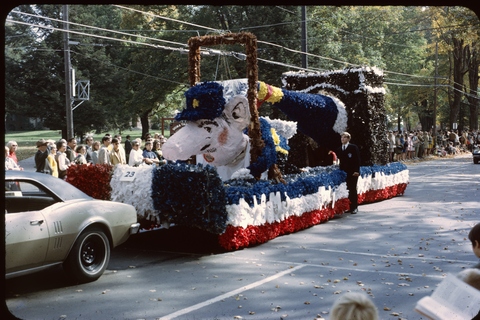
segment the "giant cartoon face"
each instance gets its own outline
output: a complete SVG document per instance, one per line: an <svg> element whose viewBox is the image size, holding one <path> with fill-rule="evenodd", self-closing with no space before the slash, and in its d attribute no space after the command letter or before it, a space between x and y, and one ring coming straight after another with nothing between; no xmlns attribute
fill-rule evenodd
<svg viewBox="0 0 480 320"><path fill-rule="evenodd" d="M203 154L205 160L210 164L216 166L222 166L231 164L243 158L248 141L248 137L243 132L250 122L250 115L248 101L245 96L237 95L230 99L225 105L223 111L220 116L212 119L205 118L187 122L185 126L169 138L162 149L164 157L169 160L186 160L193 155Z"/></svg>

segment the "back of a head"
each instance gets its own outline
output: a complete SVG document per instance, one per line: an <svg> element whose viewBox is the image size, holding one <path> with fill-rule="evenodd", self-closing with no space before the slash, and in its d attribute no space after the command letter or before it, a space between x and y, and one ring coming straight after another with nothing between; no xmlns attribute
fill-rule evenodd
<svg viewBox="0 0 480 320"><path fill-rule="evenodd" d="M468 237L470 241L471 241L473 246L475 246L475 242L476 240L479 244L480 242L480 223L477 223L470 231Z"/></svg>
<svg viewBox="0 0 480 320"><path fill-rule="evenodd" d="M348 292L342 296L336 301L332 307L330 320L378 320L378 315L377 310L375 306L368 296L362 293L356 292Z"/></svg>

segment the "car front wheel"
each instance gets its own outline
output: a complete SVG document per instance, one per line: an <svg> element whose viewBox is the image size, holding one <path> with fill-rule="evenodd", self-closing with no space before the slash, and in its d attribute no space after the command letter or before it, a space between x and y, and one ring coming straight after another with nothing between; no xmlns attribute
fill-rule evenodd
<svg viewBox="0 0 480 320"><path fill-rule="evenodd" d="M93 228L83 232L76 241L67 259L64 263L64 267L68 274L81 283L89 282L97 280L104 272L108 264L110 256L110 247L108 239L104 232L101 229Z"/></svg>

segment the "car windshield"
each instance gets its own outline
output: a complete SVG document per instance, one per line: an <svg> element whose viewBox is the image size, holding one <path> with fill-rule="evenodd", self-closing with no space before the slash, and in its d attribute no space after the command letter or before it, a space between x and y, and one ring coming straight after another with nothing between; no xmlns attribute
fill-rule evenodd
<svg viewBox="0 0 480 320"><path fill-rule="evenodd" d="M59 198L64 201L79 199L92 199L92 198L72 185L58 178L49 175L38 173L26 173L21 171L13 174L7 173L5 177L6 188L11 185L11 191L14 191L14 185L20 186L21 185L31 185L46 193L52 193ZM31 192L39 192L41 191L27 190Z"/></svg>

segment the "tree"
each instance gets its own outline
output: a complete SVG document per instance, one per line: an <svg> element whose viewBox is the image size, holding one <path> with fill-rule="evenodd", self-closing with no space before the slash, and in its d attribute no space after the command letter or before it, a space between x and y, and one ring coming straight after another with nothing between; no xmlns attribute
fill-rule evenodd
<svg viewBox="0 0 480 320"><path fill-rule="evenodd" d="M469 122L469 128L474 130L478 130L479 115L480 103L480 99L478 90L479 86L479 77L480 55L479 51L478 42L474 42L472 45L472 49L467 53L468 59L468 70L469 88L466 97L469 103L469 109L470 113ZM477 90L474 89L477 88Z"/></svg>
<svg viewBox="0 0 480 320"><path fill-rule="evenodd" d="M465 77L468 71L473 52L477 50L472 48L477 46L480 36L478 29L479 22L477 16L470 9L463 7L435 7L431 9L434 15L432 21L436 31L436 36L444 43L439 47L450 54L450 63L452 82L452 88L449 93L450 98L449 123L449 127L452 128L454 123L460 123L461 125L458 129L463 131L463 121L459 117L460 109L465 90L465 92L469 92L473 89L472 99L478 99L477 93L475 95L476 88L468 89L465 84ZM478 108L473 107L469 111L477 114L470 114L470 119L478 119ZM475 69L475 62L473 61L472 68ZM474 75L472 81L476 81ZM476 125L478 128L478 120Z"/></svg>
<svg viewBox="0 0 480 320"><path fill-rule="evenodd" d="M125 104L131 113L139 116L142 126L142 137L150 130L149 117L159 113L170 117L172 112L169 108L163 108L162 104L167 96L180 87L188 87L187 74L186 55L180 55L178 51L161 50L149 47L128 45L124 47L126 51L121 63L128 69L125 79L130 94ZM179 39L180 35L169 31L179 28L172 26L173 22L133 12L126 11L122 13L122 27L129 29L134 29L149 36L174 42ZM154 16L159 16L177 17L177 7L169 5L159 5L157 6L131 6L144 12L148 12ZM140 42L145 40L140 36L128 38Z"/></svg>
<svg viewBox="0 0 480 320"><path fill-rule="evenodd" d="M65 115L63 69L63 51L57 49L61 48L61 35L50 30L40 28L36 29L29 26L17 24L8 24L5 32L11 36L6 38L6 73L6 103L5 110L7 114L18 114L30 117L35 117L44 120L45 126L61 130ZM33 24L58 26L58 23L40 18L43 14L54 18L59 18L59 11L57 7L50 5L38 6L22 5L9 14L13 19ZM26 13L31 15L21 15L15 11Z"/></svg>
<svg viewBox="0 0 480 320"><path fill-rule="evenodd" d="M158 118L171 116L174 108L169 99L174 92L181 93L189 87L187 55L180 54L179 48L187 48L188 39L192 36L229 32L252 32L258 39L259 80L281 87L281 73L299 70L302 64L301 43L301 14L299 6L242 6L146 5L130 6L131 10L112 5L70 5L70 15L71 27L70 39L79 45L70 45L72 65L76 69L77 80L91 80L90 100L82 103L74 112L74 125L77 136L94 129L98 132L125 129L140 117L144 135L150 128L149 119L154 116ZM392 126L416 127L417 115L424 131L433 124L432 108L434 96L435 44L438 43L438 73L443 77L450 78L450 83L442 82L437 91L437 118L450 126L459 120L462 103L466 105L465 119L470 118L470 128L478 127L478 84L479 20L469 9L461 7L339 6L308 6L307 11L309 70L325 71L355 65L375 66L385 71L386 107ZM12 23L5 25L6 113L42 118L51 129L63 129L65 125L63 42L61 5L22 5L9 15L16 20L38 25L52 26L58 30L39 28ZM242 45L221 45L214 49L223 51L220 55L202 55L201 80L224 80L246 77L246 64L237 53L245 53ZM259 113L277 118L283 116L264 104ZM121 35L107 30L124 31Z"/></svg>
<svg viewBox="0 0 480 320"><path fill-rule="evenodd" d="M181 8L181 16L186 20L203 25L210 29L201 30L201 35L212 34L214 29L220 32L251 32L256 36L258 43L258 52L262 59L258 61L259 71L259 79L268 83L280 86L281 73L292 70L286 65L290 64L301 65L301 57L284 49L285 47L300 50L300 7L291 6L186 6ZM201 68L202 80L226 80L246 77L246 62L233 55L223 55L225 56L202 57ZM229 52L245 53L244 48L238 44L230 46L219 46L211 49L223 50ZM266 61L281 61L286 66L272 65ZM269 46L266 42L275 44Z"/></svg>

